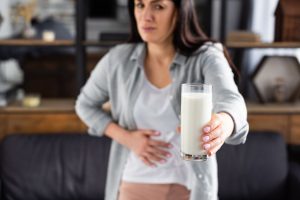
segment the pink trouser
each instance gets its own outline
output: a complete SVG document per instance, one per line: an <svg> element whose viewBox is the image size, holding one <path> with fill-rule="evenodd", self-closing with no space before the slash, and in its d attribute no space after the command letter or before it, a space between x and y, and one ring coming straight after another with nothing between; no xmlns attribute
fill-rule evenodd
<svg viewBox="0 0 300 200"><path fill-rule="evenodd" d="M190 195L190 191L184 186L179 184L152 184L136 183L124 182L124 180L121 184L119 194L119 199L117 200L188 200Z"/></svg>

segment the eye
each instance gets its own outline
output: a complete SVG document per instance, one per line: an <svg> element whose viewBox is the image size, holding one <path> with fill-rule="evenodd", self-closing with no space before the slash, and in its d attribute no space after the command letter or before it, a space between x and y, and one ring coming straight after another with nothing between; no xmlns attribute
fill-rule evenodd
<svg viewBox="0 0 300 200"><path fill-rule="evenodd" d="M140 2L136 2L138 3L135 3L135 7L141 9L144 7L144 4Z"/></svg>
<svg viewBox="0 0 300 200"><path fill-rule="evenodd" d="M162 10L164 7L161 5L157 3L158 4L154 4L154 6L153 6L155 10Z"/></svg>

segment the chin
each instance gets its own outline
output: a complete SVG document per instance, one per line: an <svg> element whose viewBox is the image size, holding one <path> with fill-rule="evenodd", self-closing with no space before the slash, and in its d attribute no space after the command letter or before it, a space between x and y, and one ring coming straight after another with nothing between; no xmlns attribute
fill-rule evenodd
<svg viewBox="0 0 300 200"><path fill-rule="evenodd" d="M141 36L141 37L144 42L151 43L158 43L158 42L157 38L155 38L147 36Z"/></svg>

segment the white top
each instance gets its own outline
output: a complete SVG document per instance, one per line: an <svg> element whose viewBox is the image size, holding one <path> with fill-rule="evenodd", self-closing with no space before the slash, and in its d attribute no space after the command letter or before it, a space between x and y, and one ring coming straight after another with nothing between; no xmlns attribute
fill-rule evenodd
<svg viewBox="0 0 300 200"><path fill-rule="evenodd" d="M139 129L147 129L159 131L161 134L152 138L169 142L174 146L169 149L165 149L172 155L170 158L166 158L166 163L162 164L160 163L156 163L157 167L150 167L146 165L132 152L131 152L127 161L123 175L123 180L130 182L145 183L176 183L184 185L188 188L190 188L188 184L187 167L186 165L180 156L180 135L176 132L176 128L179 124L179 120L171 106L170 101L170 97L172 89L172 83L164 88L160 89L152 85L146 78L141 92L133 109L134 118Z"/></svg>

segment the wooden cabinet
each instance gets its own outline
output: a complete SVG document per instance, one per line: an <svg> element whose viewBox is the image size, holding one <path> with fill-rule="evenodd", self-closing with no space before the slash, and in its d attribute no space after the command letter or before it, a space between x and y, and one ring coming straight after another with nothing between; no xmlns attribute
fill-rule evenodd
<svg viewBox="0 0 300 200"><path fill-rule="evenodd" d="M74 108L75 103L74 100L59 99L43 99L40 107L34 108L26 108L16 103L6 107L0 108L0 138L2 138L6 135L16 133L22 133L26 134L31 133L38 133L42 134L47 133L52 133L54 134L59 133L86 132L87 128L76 115ZM287 104L283 105L273 104L255 104L247 103L248 115L248 119L250 126L250 130L256 131L259 130L269 130L278 132L282 134L288 144L296 145L300 145L300 103L296 104ZM110 108L108 103L102 106L107 112Z"/></svg>
<svg viewBox="0 0 300 200"><path fill-rule="evenodd" d="M6 126L6 130L7 134L12 133L42 133L53 132L51 133L60 132L77 132L82 130L82 124L79 120L75 113L46 113L48 112L42 114L40 113L27 114L21 113L16 113L8 114L6 119L7 123Z"/></svg>
<svg viewBox="0 0 300 200"><path fill-rule="evenodd" d="M290 141L288 141L292 144L300 144L300 113L299 115L291 116L290 122L291 130Z"/></svg>
<svg viewBox="0 0 300 200"><path fill-rule="evenodd" d="M0 114L0 136L6 132L6 124L7 124L5 115L4 114Z"/></svg>
<svg viewBox="0 0 300 200"><path fill-rule="evenodd" d="M25 134L32 133L38 133L42 134L47 133L63 133L86 132L87 128L86 127L77 116L74 110L74 101L62 99L58 100L52 99L54 100L43 100L40 106L36 108L27 108L23 107L17 103L8 106L0 109L0 138L2 138L6 135L10 134L19 133Z"/></svg>
<svg viewBox="0 0 300 200"><path fill-rule="evenodd" d="M276 104L247 104L248 112L248 121L250 126L250 130L269 130L278 132L282 134L288 144L296 145L300 145L300 103L296 104L284 104L280 105Z"/></svg>
<svg viewBox="0 0 300 200"><path fill-rule="evenodd" d="M290 140L289 139L289 116L280 114L276 115L258 114L249 114L248 119L248 121L250 125L250 130L256 131L259 130L270 130L282 133L286 141Z"/></svg>

